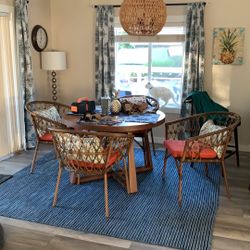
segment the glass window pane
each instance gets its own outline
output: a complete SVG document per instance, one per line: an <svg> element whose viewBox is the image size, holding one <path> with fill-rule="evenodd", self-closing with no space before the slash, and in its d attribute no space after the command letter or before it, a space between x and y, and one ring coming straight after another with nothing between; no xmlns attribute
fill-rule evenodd
<svg viewBox="0 0 250 250"><path fill-rule="evenodd" d="M145 88L145 84L148 80L148 43L129 43L116 43L116 71L115 77L116 89L122 91L131 91L132 94L146 94L147 90Z"/></svg>
<svg viewBox="0 0 250 250"><path fill-rule="evenodd" d="M116 45L116 65L115 80L116 88L124 92L129 90L131 94L137 94L150 95L157 99L163 111L169 112L169 109L175 109L179 110L181 106L181 99L183 80L184 50L184 40L180 40L180 35L185 35L185 30L182 24L181 26L164 27L154 40L145 37L141 38L140 37L135 40L133 36L126 35L126 32L120 27L115 27Z"/></svg>
<svg viewBox="0 0 250 250"><path fill-rule="evenodd" d="M158 100L162 108L180 108L181 102L182 83L183 71L183 43L152 43L152 50L151 83L149 90L150 95L151 95Z"/></svg>

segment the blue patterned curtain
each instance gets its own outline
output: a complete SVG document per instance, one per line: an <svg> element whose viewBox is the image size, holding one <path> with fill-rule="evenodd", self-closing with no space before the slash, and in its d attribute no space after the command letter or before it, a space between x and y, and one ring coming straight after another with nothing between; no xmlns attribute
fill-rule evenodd
<svg viewBox="0 0 250 250"><path fill-rule="evenodd" d="M28 24L27 1L25 0L15 0L16 26L17 32L18 50L19 56L20 78L20 83L22 87L23 95L23 100L24 106L28 102L33 100L33 76L31 56L31 52L29 34ZM30 117L24 108L24 116L26 143L26 148L33 148L35 145L35 132Z"/></svg>
<svg viewBox="0 0 250 250"><path fill-rule="evenodd" d="M190 92L198 90L203 90L204 78L204 58L205 52L204 17L204 13L205 3L192 3L188 5L188 9L186 27L186 35L185 58L185 63L183 83L183 89L182 100L185 100L185 99ZM181 113L184 117L187 111L186 105L182 101L182 106Z"/></svg>
<svg viewBox="0 0 250 250"><path fill-rule="evenodd" d="M96 98L99 102L101 97L107 96L112 97L113 87L114 89L115 71L115 54L114 31L114 8L111 6L98 6L96 9L96 27L95 50L95 72L96 94Z"/></svg>

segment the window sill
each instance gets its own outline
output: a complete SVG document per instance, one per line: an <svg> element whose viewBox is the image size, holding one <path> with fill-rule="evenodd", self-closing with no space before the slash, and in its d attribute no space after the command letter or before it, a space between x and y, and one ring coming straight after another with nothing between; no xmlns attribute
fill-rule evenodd
<svg viewBox="0 0 250 250"><path fill-rule="evenodd" d="M166 107L162 108L161 106L160 110L166 114L180 114L181 112L182 111L178 108L168 108Z"/></svg>

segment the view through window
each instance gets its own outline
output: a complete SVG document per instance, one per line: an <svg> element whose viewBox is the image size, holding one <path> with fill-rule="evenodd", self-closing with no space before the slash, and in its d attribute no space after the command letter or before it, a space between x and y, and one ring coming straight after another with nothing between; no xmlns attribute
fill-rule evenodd
<svg viewBox="0 0 250 250"><path fill-rule="evenodd" d="M125 32L120 28L115 29L116 41L116 62L115 87L123 93L150 95L158 100L162 110L163 108L180 110L182 87L184 53L184 29L179 27L172 27L168 28L166 26L155 41L146 42L148 41L134 41L133 37L124 34Z"/></svg>

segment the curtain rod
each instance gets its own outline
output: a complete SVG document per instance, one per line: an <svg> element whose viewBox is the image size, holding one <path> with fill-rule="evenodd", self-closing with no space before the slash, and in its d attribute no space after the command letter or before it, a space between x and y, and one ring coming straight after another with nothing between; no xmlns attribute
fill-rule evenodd
<svg viewBox="0 0 250 250"><path fill-rule="evenodd" d="M164 5L169 6L185 6L189 4L190 3L167 3ZM121 5L109 5L112 6L115 8L121 7ZM98 5L94 5L95 9L96 8L102 4ZM206 2L196 2L199 3L204 3L206 6Z"/></svg>

